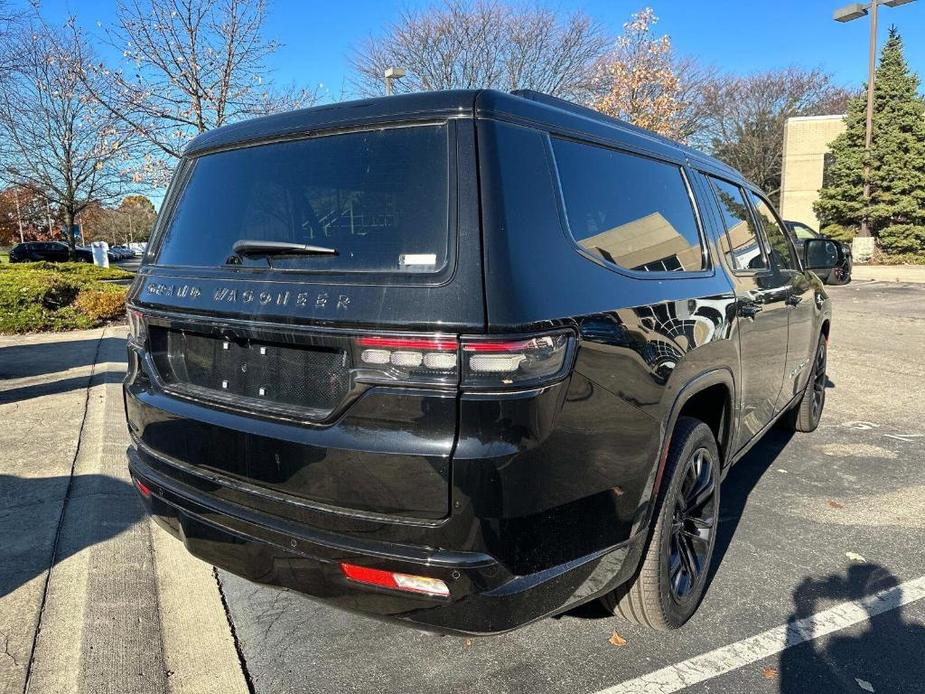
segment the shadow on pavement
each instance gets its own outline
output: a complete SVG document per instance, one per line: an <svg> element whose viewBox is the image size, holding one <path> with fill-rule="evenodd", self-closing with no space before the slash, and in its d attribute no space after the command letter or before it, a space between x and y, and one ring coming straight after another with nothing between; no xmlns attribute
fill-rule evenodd
<svg viewBox="0 0 925 694"><path fill-rule="evenodd" d="M70 340L9 346L0 348L0 379L15 379L41 376L93 365L98 354L106 354L108 349L122 349L125 340L117 337L107 337L102 339ZM77 376L37 384L0 390L0 405L45 395L61 393L87 387L87 376Z"/></svg>
<svg viewBox="0 0 925 694"><path fill-rule="evenodd" d="M720 519L714 552L707 580L707 591L728 550L744 512L749 496L759 481L792 439L795 434L774 426L751 450L730 469L721 487L720 500Z"/></svg>
<svg viewBox="0 0 925 694"><path fill-rule="evenodd" d="M82 390L88 388L89 375L44 382L23 387L0 390L0 405L17 402L48 395L54 395L76 390ZM108 371L94 376L93 384L105 383L109 384L120 383L124 378L126 371Z"/></svg>
<svg viewBox="0 0 925 694"><path fill-rule="evenodd" d="M0 348L0 379L22 378L54 373L70 369L93 365L96 356L98 342L100 354L117 343L124 344L124 339L116 337L108 337L100 339L69 340L65 339L48 342L14 345Z"/></svg>
<svg viewBox="0 0 925 694"><path fill-rule="evenodd" d="M871 619L850 630L840 631L825 639L813 640L813 624L797 623L832 605L820 605L824 601L831 603L860 600L880 591L895 588L900 582L891 572L882 566L872 563L851 566L845 574L833 574L820 578L805 578L793 592L794 609L787 622L791 629L810 639L782 652L779 660L780 690L783 694L795 694L810 691L825 692L832 691L925 692L925 625L905 620L901 607L871 615ZM871 596L866 604L868 610L879 599Z"/></svg>
<svg viewBox="0 0 925 694"><path fill-rule="evenodd" d="M143 508L130 484L106 475L92 474L69 477L26 478L13 475L0 474L0 566L0 599L47 569L52 562L57 563L87 548L120 535L144 517ZM51 553L61 514L61 504L68 494L65 518L68 526L62 528L56 555L53 559Z"/></svg>

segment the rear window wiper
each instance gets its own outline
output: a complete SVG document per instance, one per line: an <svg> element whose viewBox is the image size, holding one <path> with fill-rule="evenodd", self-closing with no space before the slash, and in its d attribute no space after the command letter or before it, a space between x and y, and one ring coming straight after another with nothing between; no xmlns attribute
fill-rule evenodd
<svg viewBox="0 0 925 694"><path fill-rule="evenodd" d="M338 251L333 248L295 243L279 241L245 240L235 242L232 249L235 255L239 257L252 256L306 255L337 255Z"/></svg>

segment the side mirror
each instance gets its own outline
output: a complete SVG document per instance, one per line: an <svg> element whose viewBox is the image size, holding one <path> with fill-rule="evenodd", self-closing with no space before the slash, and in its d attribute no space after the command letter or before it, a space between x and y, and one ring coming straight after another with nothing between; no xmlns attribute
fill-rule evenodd
<svg viewBox="0 0 925 694"><path fill-rule="evenodd" d="M821 238L815 238L813 239L807 239L804 243L804 267L808 270L827 270L833 268L838 264L839 254L839 249L837 243L831 239Z"/></svg>

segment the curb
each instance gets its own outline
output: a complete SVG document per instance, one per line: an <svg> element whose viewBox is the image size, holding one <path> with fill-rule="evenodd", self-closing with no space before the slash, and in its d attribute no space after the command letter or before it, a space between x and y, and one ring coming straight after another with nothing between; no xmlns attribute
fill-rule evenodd
<svg viewBox="0 0 925 694"><path fill-rule="evenodd" d="M58 531L60 537L47 577L46 591L31 657L25 692L93 692L100 691L167 694L250 694L213 568L197 559L144 515L127 471L125 451L130 442L124 420L121 385L125 369L125 327L112 327L101 330L93 372L88 383L83 427Z"/></svg>

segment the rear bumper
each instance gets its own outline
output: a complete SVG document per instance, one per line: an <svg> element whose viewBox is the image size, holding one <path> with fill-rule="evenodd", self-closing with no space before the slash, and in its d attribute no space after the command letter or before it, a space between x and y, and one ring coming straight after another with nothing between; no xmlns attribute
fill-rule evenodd
<svg viewBox="0 0 925 694"><path fill-rule="evenodd" d="M419 546L379 541L333 533L270 515L203 492L159 470L147 453L129 448L129 465L132 476L150 489L150 495L141 497L147 510L162 527L181 540L192 554L218 567L254 581L292 589L337 607L384 619L399 620L433 632L486 635L507 631L602 595L630 577L638 563L644 542L644 533L639 533L627 542L533 574L514 576L491 555L478 552L448 551ZM430 597L352 583L342 574L340 562L443 579L451 591L448 598Z"/></svg>

